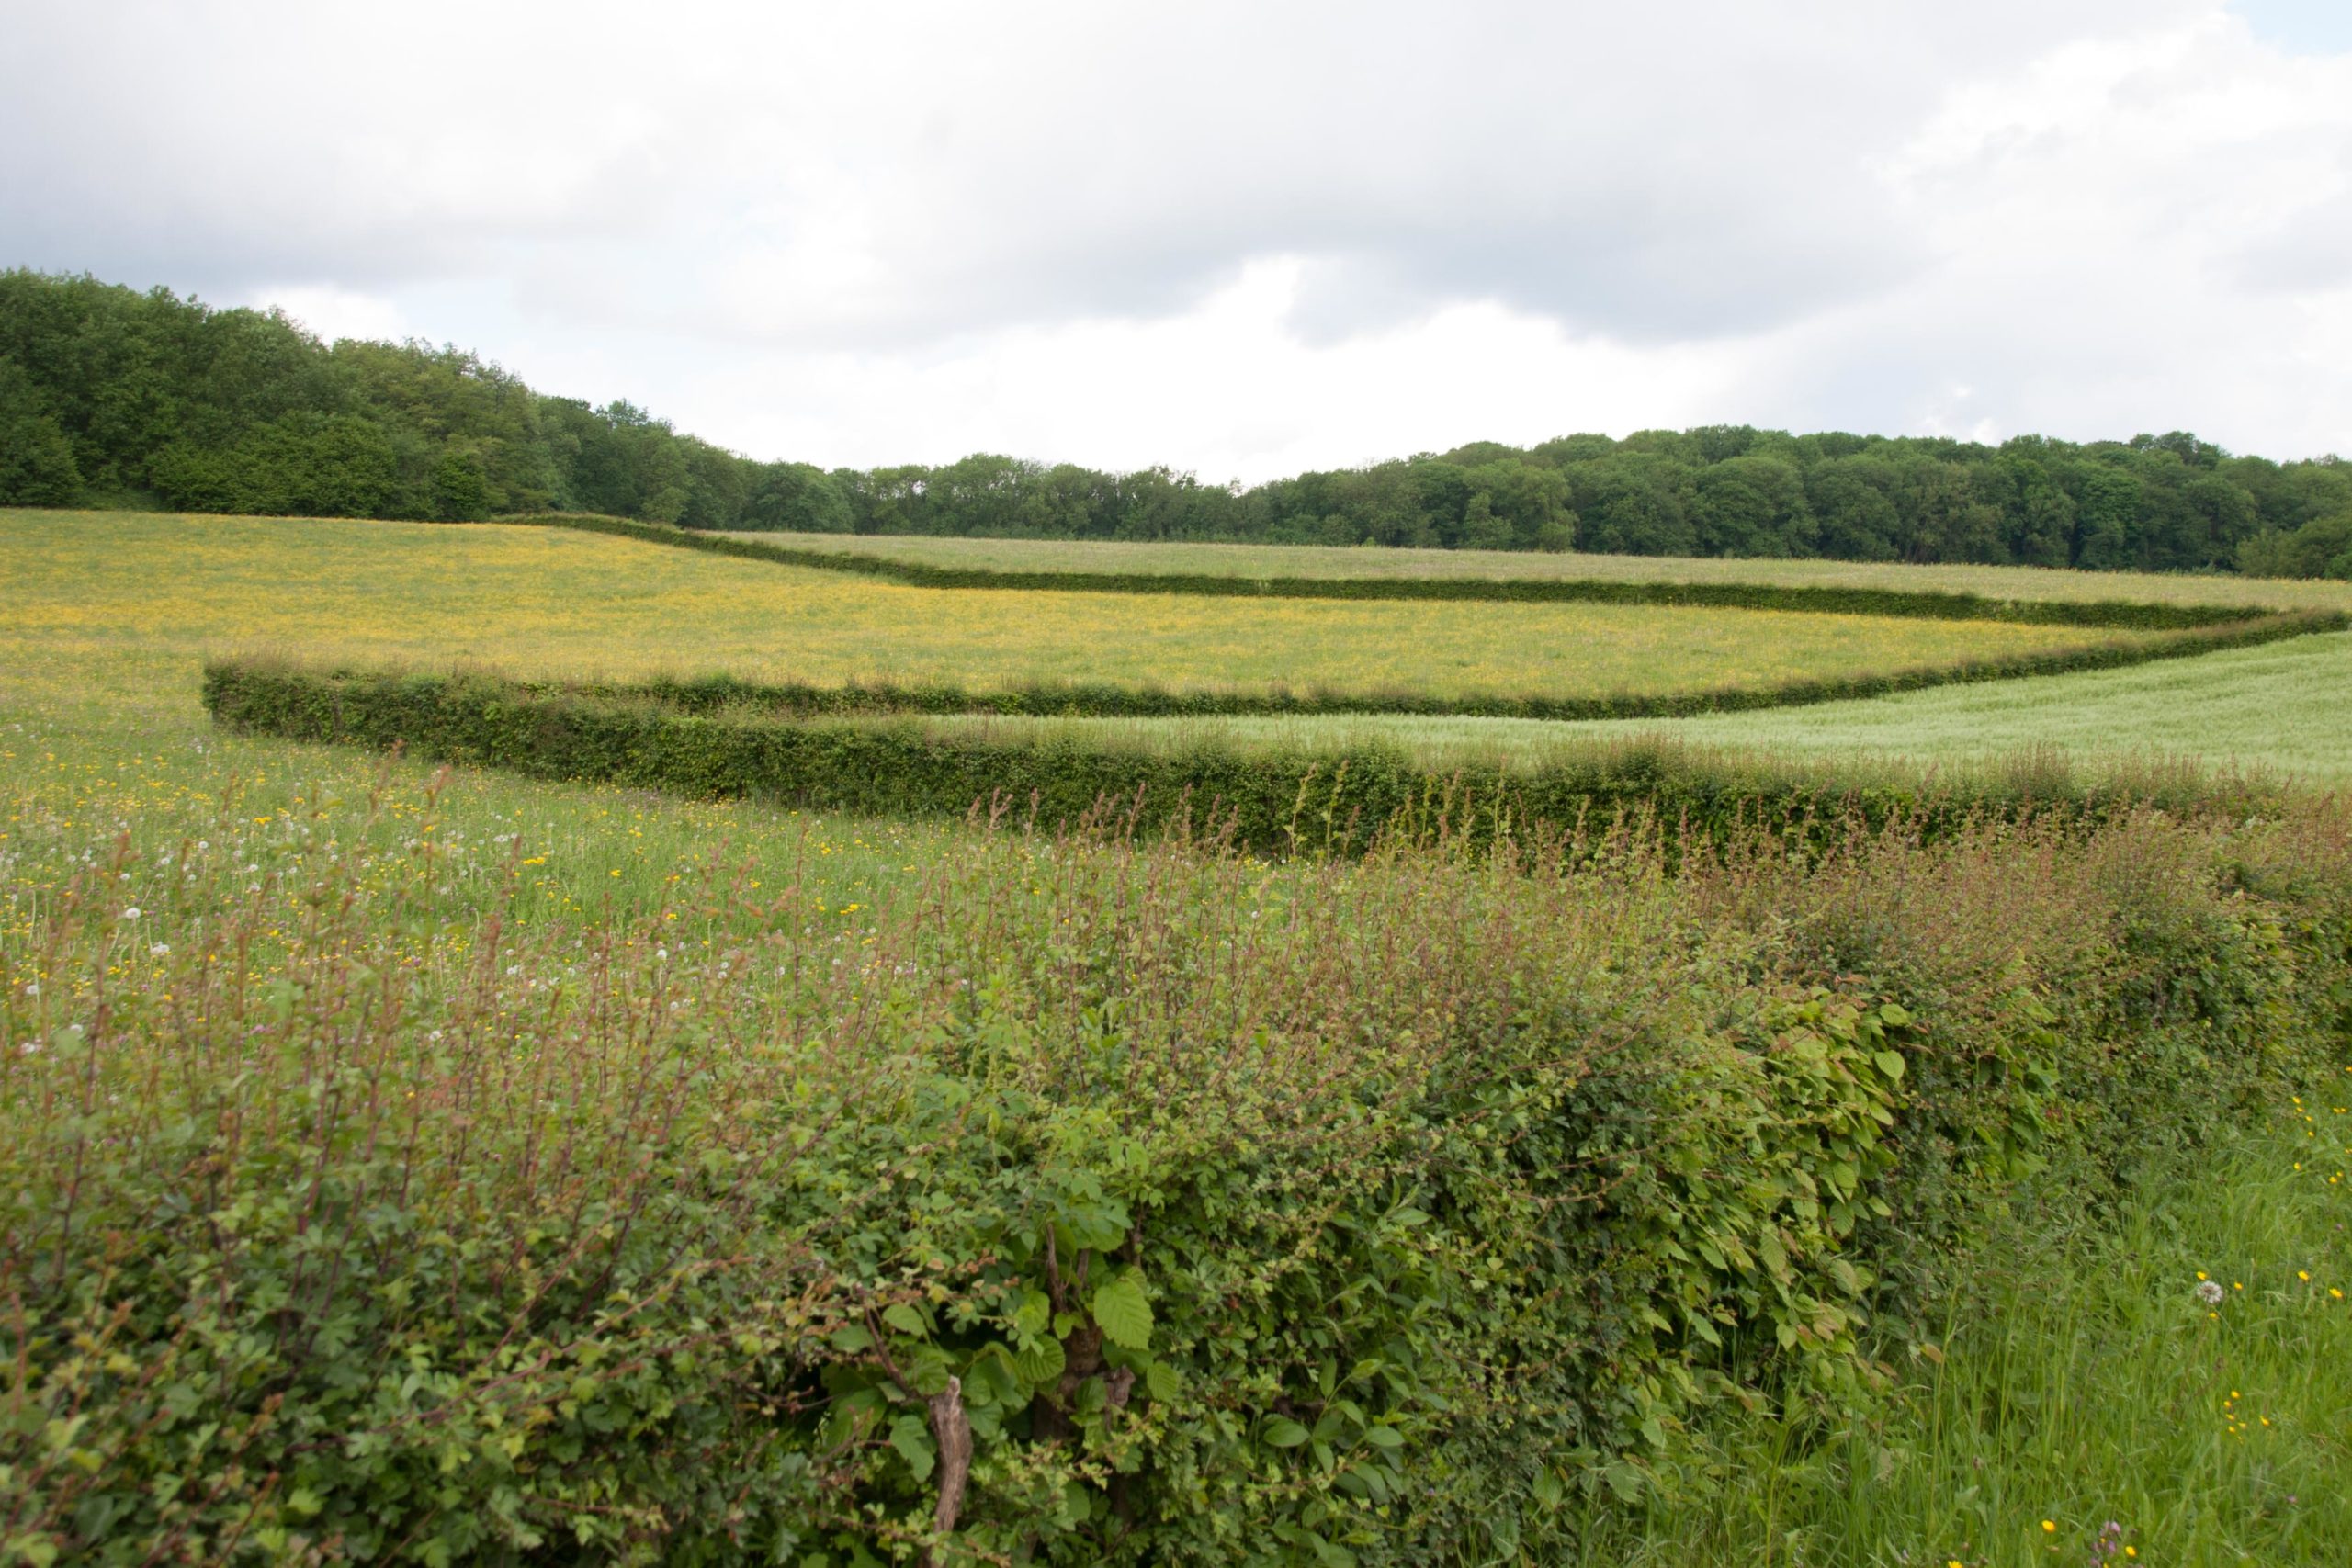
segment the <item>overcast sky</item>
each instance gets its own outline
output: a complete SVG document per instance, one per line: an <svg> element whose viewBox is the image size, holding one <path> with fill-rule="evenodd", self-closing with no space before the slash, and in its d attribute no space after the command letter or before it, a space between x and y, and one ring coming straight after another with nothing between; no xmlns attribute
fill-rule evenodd
<svg viewBox="0 0 2352 1568"><path fill-rule="evenodd" d="M2082 438L2188 426L2240 451L2352 454L2352 0L1787 0L1756 3L985 5L214 4L0 1L0 261L285 309L322 335L420 336L479 349L549 392L631 401L752 456L853 464L944 460L973 450L1250 479L1459 444L1719 422L1995 438L2027 430Z"/></svg>

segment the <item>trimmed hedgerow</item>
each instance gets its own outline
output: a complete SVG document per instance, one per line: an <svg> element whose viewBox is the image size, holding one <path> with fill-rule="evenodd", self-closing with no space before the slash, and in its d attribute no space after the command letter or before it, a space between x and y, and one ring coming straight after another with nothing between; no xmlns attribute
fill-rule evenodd
<svg viewBox="0 0 2352 1568"><path fill-rule="evenodd" d="M2095 817L2141 797L2135 789L2029 776L1957 784L1847 784L1817 774L1702 759L1642 742L1520 767L1457 768L1370 746L1315 750L1197 743L1164 751L1055 733L1010 739L899 723L686 711L662 703L549 690L492 676L346 671L259 660L208 664L203 701L225 727L299 739L356 743L553 779L603 781L699 796L755 796L886 816L963 816L978 804L1050 827L1074 822L1114 798L1139 829L1210 827L1256 853L1362 850L1381 836L1489 838L1532 822L1565 826L1639 812L1711 839L1762 829L1802 842L1847 813L1877 824L1903 816L1935 832L1984 811L2044 810ZM2233 808L2242 785L2211 786L2231 796L2217 807Z"/></svg>
<svg viewBox="0 0 2352 1568"><path fill-rule="evenodd" d="M709 876L637 920L520 922L497 904L452 915L447 803L419 823L326 801L298 824L221 818L217 844L119 845L58 880L26 936L42 978L0 989L0 1539L17 1561L667 1562L1409 1564L1571 1557L1575 1496L1643 1495L1690 1421L1768 1385L1839 1405L1983 1213L2042 1167L2047 1202L2082 1206L2134 1152L2192 1143L2342 1051L2352 851L2335 814L2199 828L2137 815L2081 833L2046 823L1974 825L1935 845L1850 820L1811 865L1748 839L1667 874L1655 835L1258 867L1180 842L971 835L875 909L813 909L787 859ZM508 886L545 848L509 844Z"/></svg>
<svg viewBox="0 0 2352 1568"><path fill-rule="evenodd" d="M1674 717L1864 698L1942 686L2118 668L2255 646L2345 627L2352 619L2336 611L2275 614L2079 648L1849 676L1799 679L1765 685L1660 693L1577 695L1475 694L1449 696L1413 692L1167 690L1107 683L1061 682L977 691L948 682L902 683L869 682L831 684L754 681L729 675L655 679L636 682L576 682L568 688L597 697L644 698L695 713L753 707L790 716L925 714L1118 717L1358 715L1440 716L1571 721Z"/></svg>
<svg viewBox="0 0 2352 1568"><path fill-rule="evenodd" d="M503 517L500 522L598 533L686 549L860 575L919 587L1318 599L1623 604L2076 626L2154 631L2221 626L2251 618L2243 607L2164 604L2113 601L1995 600L1979 594L1805 585L1473 578L1244 578L1212 574L1007 571L980 568L948 568L846 550L820 550L639 521L587 514L545 513Z"/></svg>

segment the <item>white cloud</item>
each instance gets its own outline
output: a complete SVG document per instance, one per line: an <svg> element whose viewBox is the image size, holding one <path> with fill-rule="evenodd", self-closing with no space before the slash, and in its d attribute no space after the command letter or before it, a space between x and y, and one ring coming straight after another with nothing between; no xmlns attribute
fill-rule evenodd
<svg viewBox="0 0 2352 1568"><path fill-rule="evenodd" d="M371 13L305 5L36 6L0 0L0 137L20 152L0 196L0 260L279 301L322 333L417 333L477 347L553 391L630 399L745 451L839 463L939 458L982 446L1119 466L1153 461L1246 477L1459 442L1713 420L1979 434L2033 428L2077 436L2189 425L2235 446L2289 454L2351 446L2352 57L2287 54L2209 0L1993 0L1963 9L1815 0L1795 6L1259 4L800 6L429 4Z"/></svg>
<svg viewBox="0 0 2352 1568"><path fill-rule="evenodd" d="M399 306L389 298L324 284L265 285L251 290L242 303L259 309L277 308L326 343L349 338L401 341L417 333Z"/></svg>

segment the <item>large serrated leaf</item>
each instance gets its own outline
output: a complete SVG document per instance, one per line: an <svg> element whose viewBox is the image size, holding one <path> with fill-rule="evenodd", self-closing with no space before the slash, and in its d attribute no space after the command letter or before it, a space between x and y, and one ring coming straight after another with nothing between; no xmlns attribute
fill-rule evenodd
<svg viewBox="0 0 2352 1568"><path fill-rule="evenodd" d="M1058 1379L1066 1369L1067 1358L1062 1344L1050 1337L1041 1337L1024 1348L1017 1349L1012 1358L1014 1370L1023 1382L1033 1388L1041 1387Z"/></svg>
<svg viewBox="0 0 2352 1568"><path fill-rule="evenodd" d="M1139 1350L1148 1348L1154 1320L1149 1302L1139 1280L1130 1273L1106 1281L1094 1292L1091 1303L1092 1317L1107 1338L1124 1348Z"/></svg>

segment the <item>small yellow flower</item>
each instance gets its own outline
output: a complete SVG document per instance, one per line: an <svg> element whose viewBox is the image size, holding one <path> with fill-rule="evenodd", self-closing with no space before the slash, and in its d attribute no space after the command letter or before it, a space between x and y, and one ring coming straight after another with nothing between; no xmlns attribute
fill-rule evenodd
<svg viewBox="0 0 2352 1568"><path fill-rule="evenodd" d="M2309 1281L2310 1277L2307 1271L2298 1270L2298 1276L2299 1280L2305 1282Z"/></svg>
<svg viewBox="0 0 2352 1568"><path fill-rule="evenodd" d="M2196 1278L2200 1281L2206 1280L2209 1277L2204 1271L2200 1270L2196 1273Z"/></svg>
<svg viewBox="0 0 2352 1568"><path fill-rule="evenodd" d="M2044 1532L2054 1533L2057 1528L2053 1521L2047 1519L2041 1521L2041 1528Z"/></svg>

